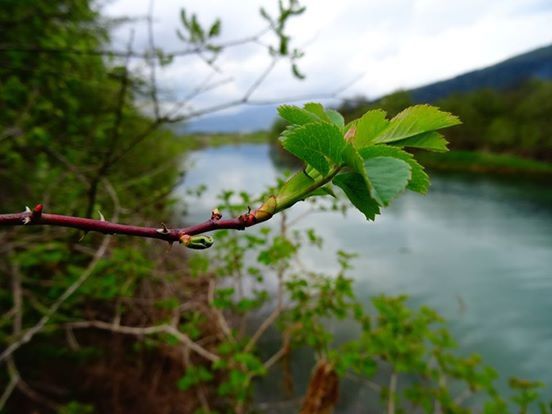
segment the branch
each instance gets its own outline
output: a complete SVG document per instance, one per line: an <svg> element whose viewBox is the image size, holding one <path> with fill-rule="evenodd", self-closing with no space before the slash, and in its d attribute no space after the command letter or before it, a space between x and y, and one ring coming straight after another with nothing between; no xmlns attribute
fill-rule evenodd
<svg viewBox="0 0 552 414"><path fill-rule="evenodd" d="M275 214L288 208L306 197L314 191L330 182L343 167L343 165L337 165L329 171L328 175L321 177L308 186L295 193L271 196L258 208L231 219L223 219L218 209L212 210L210 219L198 224L183 228L168 229L164 224L159 228L119 224L106 221L100 212L101 220L71 216L43 213L43 205L38 203L32 211L28 206L24 212L7 214L0 214L0 226L35 225L48 225L73 228L87 232L92 231L107 234L119 234L164 240L170 243L179 242L190 248L201 249L210 247L214 241L204 238L195 238L191 237L215 230L227 229L240 230L268 220Z"/></svg>
<svg viewBox="0 0 552 414"><path fill-rule="evenodd" d="M103 217L99 220L72 216L44 213L42 205L38 204L32 211L28 207L24 212L9 214L0 214L0 226L35 225L46 225L73 228L87 232L92 231L107 234L118 234L163 240L169 242L185 242L185 236L191 236L222 229L230 229L241 230L269 219L270 217L256 218L259 209L243 214L238 217L229 219L221 219L221 215L215 210L209 219L204 222L187 227L170 229L164 225L160 228L119 224L106 221Z"/></svg>

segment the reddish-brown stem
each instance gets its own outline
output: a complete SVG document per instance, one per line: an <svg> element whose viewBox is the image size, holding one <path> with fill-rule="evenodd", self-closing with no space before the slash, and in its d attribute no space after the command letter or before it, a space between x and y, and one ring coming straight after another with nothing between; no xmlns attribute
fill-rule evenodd
<svg viewBox="0 0 552 414"><path fill-rule="evenodd" d="M266 220L255 219L255 212L247 213L235 218L227 219L220 219L220 213L212 214L210 220L187 227L170 229L163 226L159 228L129 225L114 223L108 221L46 213L42 212L42 205L38 204L33 210L10 214L0 214L0 226L30 225L48 225L73 228L87 232L92 231L107 234L120 234L141 237L160 239L169 242L179 241L183 235L195 235L222 229L230 229L241 230Z"/></svg>

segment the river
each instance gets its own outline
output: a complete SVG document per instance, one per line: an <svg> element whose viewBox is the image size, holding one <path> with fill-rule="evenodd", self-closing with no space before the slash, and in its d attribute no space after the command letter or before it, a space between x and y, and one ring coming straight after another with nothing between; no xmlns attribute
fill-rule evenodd
<svg viewBox="0 0 552 414"><path fill-rule="evenodd" d="M367 222L360 213L352 210L346 216L336 213L315 214L306 218L300 225L315 228L325 240L323 252L312 248L304 259L312 269L326 271L338 268L334 256L327 253L339 249L360 253L353 263L357 295L368 303L369 297L381 293L410 295L412 305L426 304L436 309L447 319L463 353L477 352L505 377L517 376L540 380L552 385L552 208L552 184L526 179L506 179L479 175L443 174L431 173L432 185L428 196L422 196L409 192L401 196L373 222ZM280 173L271 159L269 145L236 145L205 149L193 153L187 161L193 163L180 191L205 183L209 189L190 210L187 220L203 219L206 213L217 203L216 194L223 189L244 190L255 193L272 183ZM348 336L346 325L334 327L339 335ZM348 408L338 412L354 412L355 402L348 401ZM295 205L290 212L291 217L303 210ZM354 398L355 392L349 391L348 398ZM550 396L550 386L545 393Z"/></svg>

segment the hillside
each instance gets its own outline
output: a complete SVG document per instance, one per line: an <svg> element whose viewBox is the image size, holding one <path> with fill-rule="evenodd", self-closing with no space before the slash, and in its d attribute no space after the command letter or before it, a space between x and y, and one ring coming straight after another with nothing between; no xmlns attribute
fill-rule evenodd
<svg viewBox="0 0 552 414"><path fill-rule="evenodd" d="M544 79L552 79L552 44L508 59L499 63L482 69L469 72L453 78L410 90L410 95L415 102L432 102L446 97L454 93L470 92L479 89L487 88L501 90L517 86L531 78Z"/></svg>

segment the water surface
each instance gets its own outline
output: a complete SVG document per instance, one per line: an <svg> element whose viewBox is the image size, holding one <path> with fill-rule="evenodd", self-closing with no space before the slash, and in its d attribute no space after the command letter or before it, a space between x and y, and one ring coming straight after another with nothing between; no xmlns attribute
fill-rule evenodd
<svg viewBox="0 0 552 414"><path fill-rule="evenodd" d="M301 226L314 227L325 240L324 250L309 249L303 260L314 270L330 271L338 268L334 256L327 253L340 249L359 253L352 274L355 278L357 295L367 303L370 297L377 294L409 294L412 304L427 304L444 315L463 352L478 352L506 377L515 375L540 380L552 385L552 199L552 187L550 183L498 178L476 175L440 175L433 172L431 192L426 197L409 192L400 197L373 222L367 222L360 213L352 210L345 217L336 213L313 214L302 221ZM194 165L179 192L202 183L208 185L209 190L191 210L189 220L200 220L217 202L215 195L222 189L246 190L254 193L273 183L280 173L273 164L268 145L243 145L204 149L193 154ZM356 412L358 390L345 390L348 400L339 412ZM334 327L344 338L352 334L346 324ZM297 204L290 212L290 219L305 210ZM305 381L312 361L304 361L306 374L298 373Z"/></svg>

